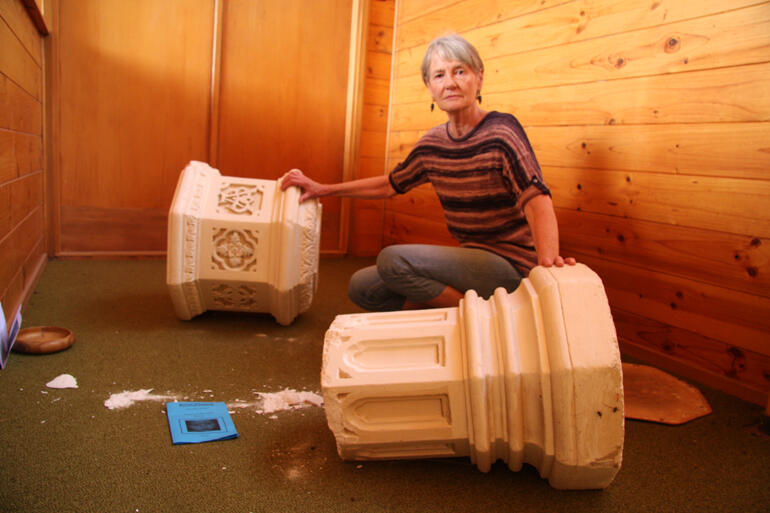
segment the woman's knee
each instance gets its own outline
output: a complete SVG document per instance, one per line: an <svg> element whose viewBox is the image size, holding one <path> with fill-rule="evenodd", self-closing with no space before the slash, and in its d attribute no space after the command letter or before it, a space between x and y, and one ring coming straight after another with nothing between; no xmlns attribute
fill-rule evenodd
<svg viewBox="0 0 770 513"><path fill-rule="evenodd" d="M367 291L371 289L375 285L375 281L379 279L375 266L360 269L351 276L348 287L348 295L351 300L360 306L362 302L366 302Z"/></svg>
<svg viewBox="0 0 770 513"><path fill-rule="evenodd" d="M348 295L351 301L360 307L372 311L391 311L400 309L404 302L404 298L392 293L384 284L377 270L376 266L371 266L355 272L350 279L348 289Z"/></svg>
<svg viewBox="0 0 770 513"><path fill-rule="evenodd" d="M409 255L413 245L392 245L382 249L378 255L376 262L376 268L381 278L387 282L389 279L413 272L409 262Z"/></svg>

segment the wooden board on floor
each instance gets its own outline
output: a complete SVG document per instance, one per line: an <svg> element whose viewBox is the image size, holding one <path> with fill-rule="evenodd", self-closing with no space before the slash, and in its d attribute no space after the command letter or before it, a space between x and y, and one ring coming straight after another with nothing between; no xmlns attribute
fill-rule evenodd
<svg viewBox="0 0 770 513"><path fill-rule="evenodd" d="M679 425L712 413L711 407L698 389L660 370L650 366L627 363L623 363L624 406L626 418L641 420L673 425Z"/></svg>

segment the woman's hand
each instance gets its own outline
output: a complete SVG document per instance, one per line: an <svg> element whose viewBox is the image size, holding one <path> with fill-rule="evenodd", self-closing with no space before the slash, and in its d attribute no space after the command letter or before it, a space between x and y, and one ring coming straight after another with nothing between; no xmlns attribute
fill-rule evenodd
<svg viewBox="0 0 770 513"><path fill-rule="evenodd" d="M323 196L323 185L309 178L303 174L301 170L297 169L292 169L280 178L280 186L282 191L291 186L298 186L303 192L298 201L303 202L309 199L317 198Z"/></svg>
<svg viewBox="0 0 770 513"><path fill-rule="evenodd" d="M560 267L564 266L565 264L570 265L576 265L576 259L571 257L567 257L565 258L559 255L553 258L547 257L542 258L538 258L538 264L545 267L549 267L553 266Z"/></svg>

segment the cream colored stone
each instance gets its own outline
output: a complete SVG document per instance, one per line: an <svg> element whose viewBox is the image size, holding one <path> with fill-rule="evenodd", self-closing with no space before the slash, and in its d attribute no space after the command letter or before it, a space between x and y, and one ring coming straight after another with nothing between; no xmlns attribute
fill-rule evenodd
<svg viewBox="0 0 770 513"><path fill-rule="evenodd" d="M608 487L621 466L624 433L622 371L616 335L604 289L598 276L583 264L558 268L536 267L512 295L500 288L486 301L470 290L457 308L337 316L326 334L321 378L328 425L335 436L340 457L353 460L468 456L485 473L497 459L505 461L511 470L519 470L524 462L532 465L557 489L591 489Z"/></svg>
<svg viewBox="0 0 770 513"><path fill-rule="evenodd" d="M311 304L317 285L321 212L321 204L316 200L299 203L300 190L295 186L281 192L279 181L220 176L219 171L201 162L192 161L182 172L169 213L168 238L167 283L177 315L182 319L189 319L207 310L224 310L271 313L281 325L288 325Z"/></svg>

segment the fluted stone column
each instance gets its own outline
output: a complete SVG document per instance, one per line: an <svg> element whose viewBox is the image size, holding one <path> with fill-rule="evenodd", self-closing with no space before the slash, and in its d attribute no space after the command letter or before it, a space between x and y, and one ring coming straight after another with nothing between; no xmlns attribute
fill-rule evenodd
<svg viewBox="0 0 770 513"><path fill-rule="evenodd" d="M535 268L514 293L499 289L486 301L470 290L457 308L337 316L326 334L321 378L328 425L335 436L341 458L355 460L468 456L485 473L497 459L506 462L511 470L519 470L524 462L532 465L556 488L571 489L605 488L620 469L624 436L622 373L615 329L601 279L587 267L580 264L561 268Z"/></svg>
<svg viewBox="0 0 770 513"><path fill-rule="evenodd" d="M300 190L293 186L282 192L278 181L220 176L219 171L201 162L192 161L181 173L169 214L168 235L167 283L178 318L189 319L207 310L226 310L271 313L281 325L289 325L296 316L309 308L316 290L320 239L321 205L316 199L299 204Z"/></svg>

